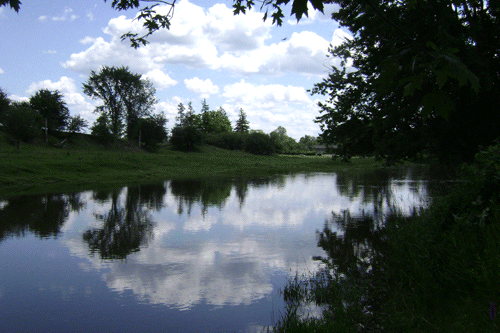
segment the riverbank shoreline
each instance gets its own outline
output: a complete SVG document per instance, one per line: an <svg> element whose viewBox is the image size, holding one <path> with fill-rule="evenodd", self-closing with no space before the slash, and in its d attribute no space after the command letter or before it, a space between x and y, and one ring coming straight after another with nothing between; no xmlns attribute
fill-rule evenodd
<svg viewBox="0 0 500 333"><path fill-rule="evenodd" d="M226 150L210 146L204 146L197 152L180 152L163 147L154 153L128 147L72 146L64 148L57 148L44 144L23 144L19 152L15 147L3 142L0 146L0 198L6 198L11 196L68 190L73 191L140 183L156 182L168 179L212 177L263 177L278 174L351 171L382 168L384 163L371 158L353 158L349 164L325 156L291 156L285 155L263 156L237 151Z"/></svg>

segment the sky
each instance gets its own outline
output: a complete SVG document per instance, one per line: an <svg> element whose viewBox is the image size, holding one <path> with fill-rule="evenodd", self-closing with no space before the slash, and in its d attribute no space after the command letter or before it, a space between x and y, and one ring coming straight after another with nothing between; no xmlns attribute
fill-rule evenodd
<svg viewBox="0 0 500 333"><path fill-rule="evenodd" d="M351 35L330 18L335 6L325 7L325 15L311 9L309 15L297 23L295 17L287 16L281 27L273 26L270 20L262 21L263 13L252 9L244 15L233 15L231 0L208 1L180 0L176 4L170 29L158 31L148 38L150 44L136 49L132 48L129 41L121 41L120 36L127 32L141 32L142 24L134 19L138 10L118 11L111 8L111 4L102 0L74 1L40 1L24 0L18 13L7 7L0 7L0 86L11 100L25 100L41 89L57 90L61 92L72 116L79 115L92 124L98 115L92 111L103 102L91 99L83 93L82 85L86 82L92 70L98 72L101 66L127 66L131 72L138 73L153 83L158 101L154 112L164 112L168 120L167 126L170 130L174 126L178 103L186 105L190 100L197 114L201 109L201 101L205 98L212 111L223 107L234 127L240 108L244 110L250 123L250 128L268 133L280 126L287 128L287 134L297 140L305 135L318 135L321 129L313 120L320 115L317 103L326 97L310 94L307 90L326 77L331 67L338 64L339 60L328 56L329 45L337 46ZM158 7L158 13L166 13L167 7ZM291 5L285 8L286 16L290 13Z"/></svg>

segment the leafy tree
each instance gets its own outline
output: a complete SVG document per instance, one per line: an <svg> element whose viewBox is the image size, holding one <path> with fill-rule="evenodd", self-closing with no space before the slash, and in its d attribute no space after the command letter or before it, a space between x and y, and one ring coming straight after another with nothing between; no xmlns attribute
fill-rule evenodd
<svg viewBox="0 0 500 333"><path fill-rule="evenodd" d="M302 137L299 139L298 145L299 144L301 149L304 150L308 151L313 150L315 145L317 145L317 138L309 135L306 135Z"/></svg>
<svg viewBox="0 0 500 333"><path fill-rule="evenodd" d="M272 131L269 136L275 146L276 153L297 153L298 147L296 141L292 138L288 136L285 127L279 126L276 130Z"/></svg>
<svg viewBox="0 0 500 333"><path fill-rule="evenodd" d="M239 116L236 122L236 125L234 129L235 132L240 132L245 133L249 132L250 127L249 126L249 122L247 119L246 114L241 107L239 111Z"/></svg>
<svg viewBox="0 0 500 333"><path fill-rule="evenodd" d="M17 148L19 150L21 141L28 142L37 137L39 133L38 120L39 122L39 116L35 110L31 108L29 104L25 102L18 103L14 102L8 107L4 113L3 118L4 131L11 137Z"/></svg>
<svg viewBox="0 0 500 333"><path fill-rule="evenodd" d="M111 143L114 139L113 133L111 132L107 115L103 112L96 120L93 125L91 129L91 134L96 137L99 142L103 144L107 144Z"/></svg>
<svg viewBox="0 0 500 333"><path fill-rule="evenodd" d="M55 130L62 130L66 128L70 117L69 110L63 99L63 95L58 90L52 91L45 89L41 89L34 94L34 95L30 97L30 104L33 109L37 111L44 120L45 134L46 143L48 140L48 132Z"/></svg>
<svg viewBox="0 0 500 333"><path fill-rule="evenodd" d="M201 114L201 123L203 132L209 134L218 134L226 132L231 132L232 128L231 123L224 109L221 107L216 111L206 111Z"/></svg>
<svg viewBox="0 0 500 333"><path fill-rule="evenodd" d="M129 71L128 67L113 67L103 66L98 74L92 71L88 81L83 85L84 91L88 96L94 99L100 99L105 103L96 109L96 113L107 114L111 123L111 130L115 137L120 137L126 124L127 135L131 140L137 136L138 127L138 119L149 115L157 101L155 97L155 90L150 82L141 78L141 74L135 74Z"/></svg>
<svg viewBox="0 0 500 333"><path fill-rule="evenodd" d="M165 126L167 122L166 116L162 113L160 114L156 114L140 120L140 142L145 144L144 145L148 148L153 150L157 149L158 145L164 142L167 138L167 130Z"/></svg>
<svg viewBox="0 0 500 333"><path fill-rule="evenodd" d="M70 118L67 128L69 132L73 134L81 132L84 129L88 127L88 122L79 115L74 116Z"/></svg>

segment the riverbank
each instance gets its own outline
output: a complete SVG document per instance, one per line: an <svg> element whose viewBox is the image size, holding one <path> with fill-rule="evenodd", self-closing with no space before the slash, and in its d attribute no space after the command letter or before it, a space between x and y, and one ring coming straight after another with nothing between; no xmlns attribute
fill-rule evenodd
<svg viewBox="0 0 500 333"><path fill-rule="evenodd" d="M429 208L408 217L396 214L385 216L383 226L375 223L376 218L368 215L356 220L347 215L337 216L326 222L323 230L318 231L318 244L325 252L325 256L315 258L323 263L323 268L316 274L296 277L283 289L283 296L286 303L286 312L272 332L495 332L499 332L500 278L500 144L487 148L476 155L475 164L463 166L462 179L448 194L434 199ZM310 303L318 305L323 309L320 316L312 317L302 314Z"/></svg>
<svg viewBox="0 0 500 333"><path fill-rule="evenodd" d="M223 177L266 176L280 174L306 172L333 172L382 167L382 162L378 162L371 158L355 158L348 164L323 156L260 156L238 151L225 150L210 146L202 147L200 151L187 153L172 150L164 146L154 153L144 151L125 144L105 148L92 142L83 136L63 148L56 148L45 143L33 144L22 144L19 151L13 146L0 139L0 197L5 197L22 194L62 190L81 190L98 187L134 183L155 182L163 179L180 178Z"/></svg>

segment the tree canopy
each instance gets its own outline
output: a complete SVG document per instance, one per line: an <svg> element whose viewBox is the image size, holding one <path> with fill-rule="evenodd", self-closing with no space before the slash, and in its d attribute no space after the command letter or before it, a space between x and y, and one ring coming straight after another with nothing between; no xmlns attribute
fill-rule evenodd
<svg viewBox="0 0 500 333"><path fill-rule="evenodd" d="M109 117L111 132L117 137L121 136L124 126L126 126L127 136L131 139L138 135L138 120L151 114L153 107L157 102L155 95L155 90L152 85L148 80L142 79L140 74L136 74L129 71L128 67L114 67L103 66L98 74L92 70L90 76L87 82L83 84L84 92L90 97L94 99L101 99L104 103L96 109L96 112L105 114Z"/></svg>
<svg viewBox="0 0 500 333"><path fill-rule="evenodd" d="M63 96L58 90L52 91L45 89L39 89L34 95L30 97L30 106L40 114L40 115L45 121L46 130L61 130L65 129L70 118L69 110L63 98Z"/></svg>

